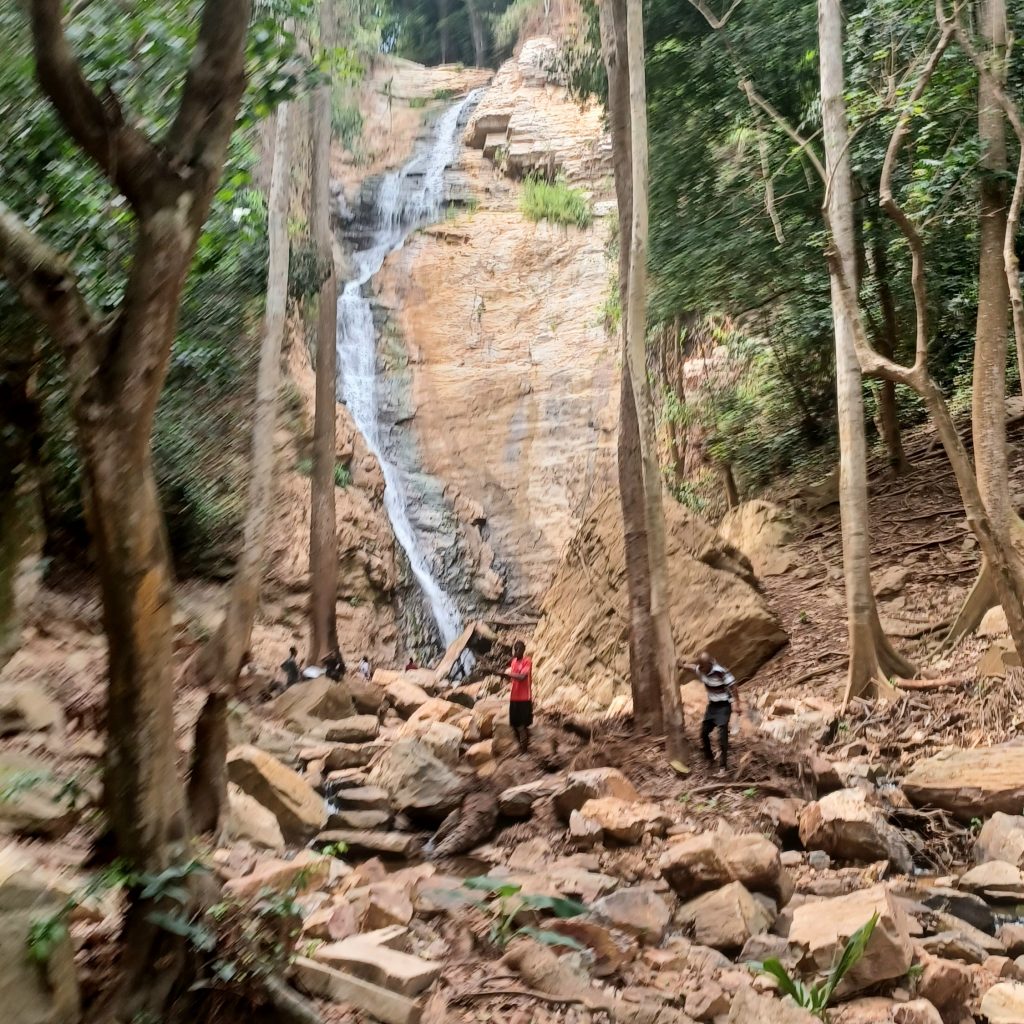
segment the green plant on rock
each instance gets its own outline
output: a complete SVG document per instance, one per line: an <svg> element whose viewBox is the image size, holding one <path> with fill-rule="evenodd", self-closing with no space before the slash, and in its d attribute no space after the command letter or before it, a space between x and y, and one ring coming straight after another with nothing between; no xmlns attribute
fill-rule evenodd
<svg viewBox="0 0 1024 1024"><path fill-rule="evenodd" d="M877 911L865 924L850 936L843 950L823 980L809 986L793 976L778 959L772 958L760 963L751 964L752 968L773 978L780 992L789 997L799 1006L809 1011L823 1021L827 1021L827 1010L835 992L845 976L862 958L878 920Z"/></svg>
<svg viewBox="0 0 1024 1024"><path fill-rule="evenodd" d="M335 486L342 489L347 488L352 482L352 475L349 467L341 463L337 463L334 468L334 478Z"/></svg>
<svg viewBox="0 0 1024 1024"><path fill-rule="evenodd" d="M583 904L570 899L522 892L521 884L487 876L478 876L464 880L463 885L466 889L486 893L490 899L470 901L473 905L486 912L493 919L487 935L495 946L503 948L516 936L527 936L547 945L581 949L585 948L574 939L556 932L528 926L517 926L517 918L525 911L547 911L562 919L576 917L586 913L588 908Z"/></svg>
<svg viewBox="0 0 1024 1024"><path fill-rule="evenodd" d="M525 179L520 199L520 209L524 216L535 222L542 220L585 228L590 226L593 216L589 200L581 190L571 187L563 177L557 177L553 182L540 177L533 176Z"/></svg>

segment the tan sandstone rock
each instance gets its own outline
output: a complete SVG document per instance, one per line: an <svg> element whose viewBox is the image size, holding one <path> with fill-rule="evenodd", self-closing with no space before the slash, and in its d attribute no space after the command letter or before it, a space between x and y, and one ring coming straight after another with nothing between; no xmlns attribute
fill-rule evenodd
<svg viewBox="0 0 1024 1024"><path fill-rule="evenodd" d="M759 576L783 575L798 564L797 551L790 547L794 537L789 515L779 506L762 499L755 499L742 503L725 514L718 526L718 531L721 536L750 559L755 573Z"/></svg>
<svg viewBox="0 0 1024 1024"><path fill-rule="evenodd" d="M671 842L665 848L659 863L661 874L681 897L686 898L735 881L741 882L752 891L775 893L779 891L782 868L778 848L763 836L750 834L727 836L717 832L707 832L698 835L684 837Z"/></svg>
<svg viewBox="0 0 1024 1024"><path fill-rule="evenodd" d="M284 848L285 842L277 819L273 812L263 806L256 800L232 783L228 784L228 805L225 826L230 838L250 841L255 846L273 850L280 850Z"/></svg>
<svg viewBox="0 0 1024 1024"><path fill-rule="evenodd" d="M605 837L621 844L632 845L639 843L644 834L663 835L672 820L658 804L641 801L624 800L616 797L604 797L587 801L580 809L579 814L600 827Z"/></svg>
<svg viewBox="0 0 1024 1024"><path fill-rule="evenodd" d="M975 859L982 863L993 861L1004 862L1019 868L1024 868L1024 816L1000 812L995 813L984 824L976 840L974 851Z"/></svg>
<svg viewBox="0 0 1024 1024"><path fill-rule="evenodd" d="M969 749L949 748L915 764L903 782L903 790L915 806L934 806L949 811L961 820L987 816L999 811L1011 814L1024 808L1024 745L1001 744L994 746Z"/></svg>
<svg viewBox="0 0 1024 1024"><path fill-rule="evenodd" d="M405 813L423 820L438 823L461 803L463 783L448 767L436 757L430 747L418 739L401 739L388 748L372 770L369 777L371 784L388 792L392 809L397 813Z"/></svg>
<svg viewBox="0 0 1024 1024"><path fill-rule="evenodd" d="M1004 981L992 986L982 997L980 1008L982 1016L991 1024L1021 1024L1024 1020L1024 984Z"/></svg>
<svg viewBox="0 0 1024 1024"><path fill-rule="evenodd" d="M580 809L587 801L607 797L614 797L624 801L638 801L640 797L635 788L618 769L607 767L600 767L570 773L561 788L554 795L554 808L561 821L568 821L571 812Z"/></svg>
<svg viewBox="0 0 1024 1024"><path fill-rule="evenodd" d="M771 918L765 909L740 882L735 882L695 898L680 908L679 919L691 926L695 942L723 951L738 952L753 935L766 932L771 924Z"/></svg>

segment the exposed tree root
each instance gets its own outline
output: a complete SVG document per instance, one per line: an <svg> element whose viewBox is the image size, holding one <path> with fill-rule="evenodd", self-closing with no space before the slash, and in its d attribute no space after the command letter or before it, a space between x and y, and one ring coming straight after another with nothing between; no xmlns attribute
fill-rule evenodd
<svg viewBox="0 0 1024 1024"><path fill-rule="evenodd" d="M280 1015L281 1024L324 1024L323 1018L316 1010L312 1003L293 989L278 977L271 975L264 978L263 985L268 999Z"/></svg>
<svg viewBox="0 0 1024 1024"><path fill-rule="evenodd" d="M983 562L980 572L972 588L955 618L943 641L943 646L948 647L952 646L968 633L977 629L987 611L998 603L994 579L987 562Z"/></svg>

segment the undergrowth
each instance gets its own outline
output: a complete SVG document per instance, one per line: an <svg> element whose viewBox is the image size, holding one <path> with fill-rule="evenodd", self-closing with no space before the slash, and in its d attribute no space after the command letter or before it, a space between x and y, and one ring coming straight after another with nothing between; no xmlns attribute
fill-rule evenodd
<svg viewBox="0 0 1024 1024"><path fill-rule="evenodd" d="M564 178L558 177L553 182L537 177L529 177L524 180L520 201L520 209L524 216L535 222L545 220L555 223L587 228L591 224L593 216L589 201L582 191L568 185Z"/></svg>

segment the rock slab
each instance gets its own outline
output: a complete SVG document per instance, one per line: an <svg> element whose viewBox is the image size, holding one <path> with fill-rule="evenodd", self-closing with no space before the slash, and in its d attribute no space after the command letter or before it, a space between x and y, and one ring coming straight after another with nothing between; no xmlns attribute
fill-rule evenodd
<svg viewBox="0 0 1024 1024"><path fill-rule="evenodd" d="M966 822L976 817L983 818L998 812L1012 814L1024 808L1024 745L1001 744L992 747L969 749L949 748L917 763L903 781L903 791L914 805L940 807Z"/></svg>

